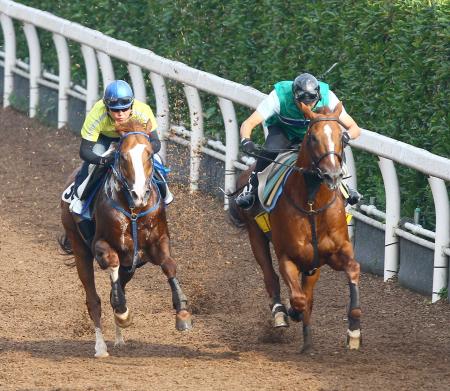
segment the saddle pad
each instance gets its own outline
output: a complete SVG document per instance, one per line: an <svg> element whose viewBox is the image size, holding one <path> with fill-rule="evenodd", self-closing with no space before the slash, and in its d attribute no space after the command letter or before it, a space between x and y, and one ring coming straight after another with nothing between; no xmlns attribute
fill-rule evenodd
<svg viewBox="0 0 450 391"><path fill-rule="evenodd" d="M297 158L297 152L293 151L289 151L279 155L276 159L275 163L271 163L268 167L258 174L259 185L258 190L258 194L261 204L265 210L269 212L274 208L282 190L282 185L291 166L293 166Z"/></svg>
<svg viewBox="0 0 450 391"><path fill-rule="evenodd" d="M81 197L85 188L89 181L94 171L97 166L91 163L88 168L88 175L84 181L80 185L77 190L77 197ZM65 202L70 204L73 200L75 195L73 191L74 185L73 181L68 187L62 194L61 199ZM112 142L108 149L100 156L107 156L110 152L114 151L117 143Z"/></svg>

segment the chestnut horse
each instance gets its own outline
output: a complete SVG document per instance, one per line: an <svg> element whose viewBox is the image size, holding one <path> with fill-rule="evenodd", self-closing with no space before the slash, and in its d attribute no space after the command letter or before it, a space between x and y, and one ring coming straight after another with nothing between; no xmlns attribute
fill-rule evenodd
<svg viewBox="0 0 450 391"><path fill-rule="evenodd" d="M125 287L132 277L136 268L148 262L160 266L167 278L171 288L173 305L176 311L176 329L187 330L192 327L190 314L187 310L187 300L176 277L176 264L170 253L169 235L164 204L154 179L153 150L148 136L150 129L134 119L115 127L120 135L120 139L115 151L115 162L96 198L94 207L95 235L91 245L85 243L77 228L76 219L69 210L69 204L62 202L62 223L66 233L60 241L61 247L68 253L73 253L78 274L86 293L86 301L88 312L95 325L95 357L107 357L108 353L102 332L101 319L101 303L95 287L93 261L95 257L102 270L109 269L111 283L111 293L110 298L116 325L116 336L115 345L122 345L124 342L121 329L131 325L131 313L126 304ZM74 179L74 172L68 183Z"/></svg>
<svg viewBox="0 0 450 391"><path fill-rule="evenodd" d="M349 238L346 217L344 200L339 190L343 174L342 166L343 160L342 124L339 120L343 105L339 103L332 113L327 107L313 113L305 104L300 105L306 119L310 120L309 126L300 148L296 162L288 175L282 192L275 207L268 215L271 228L271 239L260 229L254 218L261 209L258 202L248 211L238 208L234 200L230 200L230 216L235 223L239 223L247 229L253 253L263 273L266 289L270 298L274 327L288 327L288 316L295 321L303 321L303 353L312 349L311 318L313 303L313 289L320 276L320 267L326 264L335 270L344 271L348 279L350 291L350 302L348 314L347 346L351 349L358 349L361 343L359 289L360 265L355 261L352 245ZM279 278L273 267L270 249L271 240L278 260L279 270L289 290L290 298L290 307L288 312L281 302ZM238 180L238 186L244 186L251 170L247 170Z"/></svg>

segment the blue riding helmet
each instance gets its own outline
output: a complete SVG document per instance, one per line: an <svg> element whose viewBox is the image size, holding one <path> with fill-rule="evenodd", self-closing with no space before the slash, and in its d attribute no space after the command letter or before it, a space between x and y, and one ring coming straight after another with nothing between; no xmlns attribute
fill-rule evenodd
<svg viewBox="0 0 450 391"><path fill-rule="evenodd" d="M303 73L296 77L293 82L292 87L292 91L296 102L302 102L308 104L315 101L321 100L320 87L318 80L312 75L308 73Z"/></svg>
<svg viewBox="0 0 450 391"><path fill-rule="evenodd" d="M103 99L105 106L109 109L128 109L133 103L134 99L134 95L132 89L129 84L125 81L121 80L116 80L111 83L107 86L105 90Z"/></svg>

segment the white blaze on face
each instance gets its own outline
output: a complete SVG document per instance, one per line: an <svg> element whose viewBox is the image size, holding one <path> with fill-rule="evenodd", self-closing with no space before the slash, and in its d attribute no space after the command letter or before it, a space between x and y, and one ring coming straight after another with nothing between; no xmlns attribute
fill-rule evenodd
<svg viewBox="0 0 450 391"><path fill-rule="evenodd" d="M138 144L129 151L135 176L135 181L132 188L138 196L140 200L143 200L146 190L146 181L142 156L145 148L145 144Z"/></svg>
<svg viewBox="0 0 450 391"><path fill-rule="evenodd" d="M335 145L332 138L332 130L330 126L331 125L326 124L324 127L324 132L327 137L328 149L329 152L335 151ZM332 164L335 165L337 164L334 154L329 155Z"/></svg>

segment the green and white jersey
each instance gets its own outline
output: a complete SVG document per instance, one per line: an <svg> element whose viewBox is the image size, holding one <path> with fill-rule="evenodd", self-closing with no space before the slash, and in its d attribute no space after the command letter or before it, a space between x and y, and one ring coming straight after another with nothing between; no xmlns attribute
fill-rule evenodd
<svg viewBox="0 0 450 391"><path fill-rule="evenodd" d="M297 106L294 100L292 92L292 81L282 81L274 84L274 89L258 106L256 110L264 119L265 126L276 125L283 129L288 139L292 141L299 142L302 140L307 130L308 125L301 110ZM333 111L339 101L335 94L329 89L328 84L319 81L320 86L321 98L314 109L324 106L328 106ZM341 114L345 113L345 109L343 109Z"/></svg>

